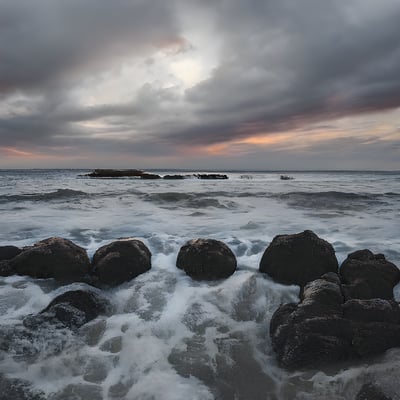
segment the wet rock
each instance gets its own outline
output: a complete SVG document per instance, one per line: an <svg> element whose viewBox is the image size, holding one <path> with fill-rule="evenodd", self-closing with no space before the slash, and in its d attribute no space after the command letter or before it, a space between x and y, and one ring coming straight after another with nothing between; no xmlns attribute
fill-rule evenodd
<svg viewBox="0 0 400 400"><path fill-rule="evenodd" d="M215 280L227 278L235 272L237 266L237 262L235 256L228 246L222 242L211 239L195 239L186 243L179 251L176 264L177 268L184 270L186 274L197 280Z"/></svg>
<svg viewBox="0 0 400 400"><path fill-rule="evenodd" d="M110 313L111 305L107 299L93 291L85 290L75 290L66 292L52 300L49 305L36 316L31 316L24 319L24 326L32 329L46 323L57 325L74 329L78 328L101 315Z"/></svg>
<svg viewBox="0 0 400 400"><path fill-rule="evenodd" d="M350 254L340 267L340 274L344 283L348 285L345 288L346 297L351 298L370 299L374 298L393 299L393 288L400 280L400 271L394 264L386 260L384 254L374 254L369 250L360 250Z"/></svg>
<svg viewBox="0 0 400 400"><path fill-rule="evenodd" d="M168 180L181 180L186 178L182 175L166 175L162 178Z"/></svg>
<svg viewBox="0 0 400 400"><path fill-rule="evenodd" d="M0 276L6 277L8 276L15 275L16 273L16 272L12 267L9 260L4 260L0 261Z"/></svg>
<svg viewBox="0 0 400 400"><path fill-rule="evenodd" d="M90 268L90 261L85 250L69 240L57 237L52 237L36 243L34 246L24 248L22 252L10 261L10 267L20 275L28 275L35 278L53 278L64 283L84 280Z"/></svg>
<svg viewBox="0 0 400 400"><path fill-rule="evenodd" d="M162 177L160 175L156 174L146 173L142 173L140 176L141 179L152 180L157 179L161 179Z"/></svg>
<svg viewBox="0 0 400 400"><path fill-rule="evenodd" d="M356 360L362 357L380 354L390 348L400 346L400 308L396 302L382 299L364 300L352 300L346 301L342 293L342 286L339 279L330 273L306 285L302 293L301 301L298 305L292 303L283 305L276 311L272 317L270 325L270 332L273 348L277 355L278 360L283 366L291 369L296 368L311 367L348 360Z"/></svg>
<svg viewBox="0 0 400 400"><path fill-rule="evenodd" d="M396 302L382 299L371 299L367 300L353 299L352 300L346 301L343 306L344 318L350 319L354 321L371 322L386 322L396 324L400 324L400 308Z"/></svg>
<svg viewBox="0 0 400 400"><path fill-rule="evenodd" d="M122 239L100 247L95 253L93 259L93 274L98 278L101 283L112 286L115 286L131 280L137 276L151 269L151 253L144 243L136 239Z"/></svg>
<svg viewBox="0 0 400 400"><path fill-rule="evenodd" d="M0 374L0 398L6 400L45 400L45 394L31 389L29 383L22 380L8 378L2 374Z"/></svg>
<svg viewBox="0 0 400 400"><path fill-rule="evenodd" d="M362 386L360 390L356 396L355 400L392 400L390 396L385 395L381 388L375 384L373 383L367 383Z"/></svg>
<svg viewBox="0 0 400 400"><path fill-rule="evenodd" d="M301 233L289 235L280 235L276 236L265 251L262 257L259 268L260 272L266 273L279 283L288 284L295 284L303 286L308 282L318 278L324 274L330 272L337 272L338 268L338 264L333 247L326 241L320 238L311 231L307 230Z"/></svg>
<svg viewBox="0 0 400 400"><path fill-rule="evenodd" d="M6 260L10 260L22 252L23 251L19 248L15 246L0 246L0 261Z"/></svg>
<svg viewBox="0 0 400 400"><path fill-rule="evenodd" d="M194 174L195 177L199 179L206 180L206 179L217 180L223 180L228 179L228 176L225 174Z"/></svg>

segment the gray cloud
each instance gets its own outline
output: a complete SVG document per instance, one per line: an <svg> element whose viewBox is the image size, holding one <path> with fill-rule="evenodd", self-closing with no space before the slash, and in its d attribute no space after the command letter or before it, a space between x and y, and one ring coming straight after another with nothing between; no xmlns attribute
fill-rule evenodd
<svg viewBox="0 0 400 400"><path fill-rule="evenodd" d="M316 122L332 125L337 118L387 110L400 107L400 42L398 38L398 22L400 18L400 4L395 0L348 0L305 0L300 3L291 0L207 1L122 1L90 0L65 2L48 0L0 0L0 112L3 104L11 104L11 94L21 92L26 96L19 106L26 111L0 116L0 146L75 146L80 149L91 149L112 154L128 151L137 154L155 156L179 154L178 148L213 144L254 135L306 128ZM97 72L119 64L125 56L136 56L150 67L157 63L150 55L157 48L185 37L184 23L195 14L199 25L208 26L201 34L220 42L219 62L206 80L183 92L180 88L143 82L129 101L82 107L70 93ZM383 143L377 142L369 145L368 151L375 148L378 155L387 150ZM333 147L343 146L354 147L351 141L337 141ZM81 123L98 121L100 127L86 127ZM324 153L324 148L315 146L308 151ZM187 51L196 52L196 47L187 46Z"/></svg>
<svg viewBox="0 0 400 400"><path fill-rule="evenodd" d="M47 84L58 84L60 79L79 73L84 69L86 73L91 72L96 68L109 64L117 57L141 53L147 46L160 46L177 38L177 29L173 8L164 1L156 0L149 2L136 0L132 1L118 0L113 1L101 0L64 1L42 0L1 0L0 5L0 92L18 89L40 88Z"/></svg>

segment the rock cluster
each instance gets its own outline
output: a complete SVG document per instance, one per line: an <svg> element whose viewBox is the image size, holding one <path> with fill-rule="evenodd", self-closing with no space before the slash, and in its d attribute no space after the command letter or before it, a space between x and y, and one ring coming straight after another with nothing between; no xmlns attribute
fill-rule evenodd
<svg viewBox="0 0 400 400"><path fill-rule="evenodd" d="M93 172L83 175L84 177L95 178L120 178L127 177L143 179L148 180L158 179L175 180L179 180L189 178L195 178L205 180L205 179L209 180L210 179L215 180L228 179L228 175L224 174L206 173L202 174L182 175L177 174L175 175L169 175L161 176L157 174L149 173L141 170L133 169L122 170L108 169L95 169Z"/></svg>
<svg viewBox="0 0 400 400"><path fill-rule="evenodd" d="M34 278L52 278L62 283L83 282L103 285L114 286L130 280L138 275L147 271L151 268L151 254L149 250L141 241L134 239L123 239L104 246L97 250L91 263L85 249L64 238L52 237L16 251L16 256L7 260L0 261L0 275L7 276L16 274L30 276ZM5 254L4 247L0 247L0 254Z"/></svg>
<svg viewBox="0 0 400 400"><path fill-rule="evenodd" d="M400 280L400 274L396 267L381 255L374 255L368 251L359 251L348 256L337 274L332 272L324 274L319 278L307 283L302 290L301 301L297 304L291 303L280 306L271 319L270 332L273 348L282 366L289 368L314 367L323 364L356 359L381 353L390 348L400 346L400 306L393 298L393 288ZM347 289L354 283L365 288L360 296L359 291Z"/></svg>
<svg viewBox="0 0 400 400"><path fill-rule="evenodd" d="M400 347L400 308L393 295L393 287L400 282L400 270L381 254L374 254L368 250L360 250L350 254L339 269L333 247L310 230L295 234L276 236L265 251L260 262L259 270L278 282L285 284L295 284L301 287L299 303L282 304L273 314L270 324L270 334L273 348L281 365L289 369L313 367L323 364L352 360L381 353L392 347ZM115 286L130 280L151 269L151 253L144 243L136 239L121 239L101 247L95 253L91 263L84 249L66 239L52 237L22 249L12 246L0 246L0 275L6 276L14 274L27 275L37 278L53 278L63 283L79 281L102 287ZM67 292L56 298L39 315L27 317L24 321L25 327L32 329L36 326L44 323L76 329L99 315L109 313L110 305L107 299L94 290L77 290ZM228 278L236 271L237 265L236 257L225 243L211 239L195 239L189 241L180 248L175 265L195 280L215 280ZM373 388L368 387L356 398L365 399L368 393L374 393Z"/></svg>

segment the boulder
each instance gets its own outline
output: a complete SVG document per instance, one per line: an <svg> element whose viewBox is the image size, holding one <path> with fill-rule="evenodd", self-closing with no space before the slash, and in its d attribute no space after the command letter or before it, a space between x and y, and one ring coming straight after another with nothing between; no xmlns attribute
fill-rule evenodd
<svg viewBox="0 0 400 400"><path fill-rule="evenodd" d="M111 309L110 303L106 298L91 290L75 290L73 291L68 291L58 296L50 302L50 304L36 316L30 316L24 319L24 326L28 328L36 328L46 323L76 329L101 315L108 314Z"/></svg>
<svg viewBox="0 0 400 400"><path fill-rule="evenodd" d="M177 257L176 266L180 269L184 270L186 274L197 280L215 280L227 278L235 272L237 265L236 257L226 244L220 241L209 239L195 239L187 242L180 250Z"/></svg>
<svg viewBox="0 0 400 400"><path fill-rule="evenodd" d="M259 268L260 272L268 274L273 279L277 282L285 284L295 284L303 286L308 282L316 279L329 272L337 272L338 268L338 264L333 247L326 241L320 238L312 231L307 230L301 233L288 235L280 235L276 236L265 251L262 257Z"/></svg>
<svg viewBox="0 0 400 400"><path fill-rule="evenodd" d="M127 239L121 239L101 247L95 252L92 265L93 265L92 273L96 276L101 283L106 285L115 286L131 280L137 276L151 269L151 253L144 243L136 239L129 238Z"/></svg>
<svg viewBox="0 0 400 400"><path fill-rule="evenodd" d="M395 302L382 299L366 300L354 300L345 301L339 279L331 273L311 282L304 287L300 304L291 303L283 305L273 314L270 324L270 334L273 348L277 355L278 360L284 367L291 368L315 367L319 365L349 360L357 360L362 357L380 354L390 348L400 346L400 306Z"/></svg>
<svg viewBox="0 0 400 400"><path fill-rule="evenodd" d="M360 390L356 396L355 400L392 400L392 398L386 395L385 394L380 387L373 383L367 383L362 386Z"/></svg>
<svg viewBox="0 0 400 400"><path fill-rule="evenodd" d="M20 275L28 275L35 278L53 278L64 283L84 280L90 268L90 261L87 255L86 250L75 244L69 240L57 237L52 237L37 243L30 247L24 248L22 252L10 261L10 267Z"/></svg>
<svg viewBox="0 0 400 400"><path fill-rule="evenodd" d="M15 246L7 245L9 246L0 246L0 261L6 260L10 260L22 252L23 251L19 248Z"/></svg>
<svg viewBox="0 0 400 400"><path fill-rule="evenodd" d="M348 255L347 259L343 262L340 268L340 274L345 285L344 290L347 299L355 298L364 299L371 299L375 298L388 299L393 299L393 288L400 280L400 271L394 264L386 260L384 254L374 254L369 250L360 250Z"/></svg>

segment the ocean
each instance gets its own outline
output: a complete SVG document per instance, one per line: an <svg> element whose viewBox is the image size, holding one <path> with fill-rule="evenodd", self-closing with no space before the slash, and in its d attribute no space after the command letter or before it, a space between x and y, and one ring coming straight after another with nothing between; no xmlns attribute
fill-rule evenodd
<svg viewBox="0 0 400 400"><path fill-rule="evenodd" d="M262 254L275 235L312 230L334 246L340 264L354 250L367 248L400 266L400 172L287 172L294 180L280 180L280 172L226 172L229 180L196 180L91 179L80 177L89 170L0 170L0 245L26 246L51 236L68 238L86 249L90 257L102 245L121 237L134 237L143 241L152 252L152 270L127 283L105 292L115 308L113 315L96 319L81 328L79 334L41 330L28 341L18 339L17 333L24 316L37 313L59 294L86 285L77 283L63 287L50 280L37 280L21 276L0 277L0 374L24 380L52 400L70 399L207 400L353 399L363 383L375 381L396 399L400 399L400 349L392 349L376 358L314 370L286 371L277 364L269 336L269 322L273 313L281 303L298 301L298 287L277 284L257 271ZM200 237L217 239L227 243L238 259L238 269L229 279L216 282L195 282L174 266L178 251L187 240ZM396 299L400 301L400 288L395 288ZM177 171L156 171L162 175Z"/></svg>

